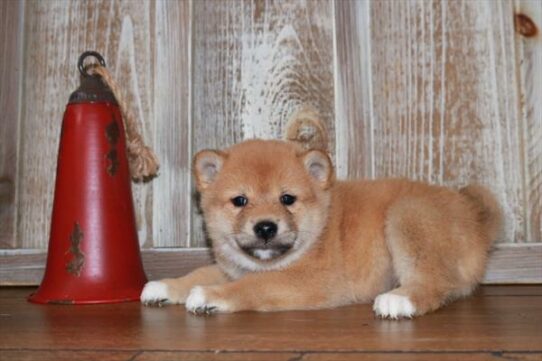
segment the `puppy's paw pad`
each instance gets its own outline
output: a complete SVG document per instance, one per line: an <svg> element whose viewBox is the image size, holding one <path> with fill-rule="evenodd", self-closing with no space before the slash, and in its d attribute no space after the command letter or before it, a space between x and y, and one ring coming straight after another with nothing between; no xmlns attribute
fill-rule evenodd
<svg viewBox="0 0 542 361"><path fill-rule="evenodd" d="M376 315L385 318L395 319L402 318L410 318L414 316L416 312L415 306L407 296L398 295L391 293L386 293L378 296L376 298L373 305L373 309Z"/></svg>
<svg viewBox="0 0 542 361"><path fill-rule="evenodd" d="M140 297L141 302L146 306L161 306L164 304L168 303L168 286L164 282L156 281L150 281L145 285Z"/></svg>
<svg viewBox="0 0 542 361"><path fill-rule="evenodd" d="M225 302L217 300L212 300L205 288L200 286L195 286L190 292L186 301L185 306L188 311L197 315L207 315L218 312L227 312L228 310L227 304Z"/></svg>

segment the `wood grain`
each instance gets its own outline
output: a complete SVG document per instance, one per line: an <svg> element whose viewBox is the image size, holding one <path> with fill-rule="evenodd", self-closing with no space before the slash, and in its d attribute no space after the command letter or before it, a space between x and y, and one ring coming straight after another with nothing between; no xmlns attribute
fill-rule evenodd
<svg viewBox="0 0 542 361"><path fill-rule="evenodd" d="M538 28L535 36L527 37L517 34L516 38L520 76L520 88L523 131L523 150L524 188L526 203L524 208L528 238L534 241L542 241L542 100L542 6L542 2L535 0L522 0L517 3L516 13L528 16Z"/></svg>
<svg viewBox="0 0 542 361"><path fill-rule="evenodd" d="M542 283L542 243L526 245L502 245L496 248L490 256L483 284ZM170 277L179 277L198 267L212 263L213 259L210 250L202 248L197 249L192 248L188 249L148 249L141 251L145 270L148 278L152 280ZM0 266L0 285L38 285L41 281L45 269L46 255L43 251L15 250L0 252L1 261Z"/></svg>
<svg viewBox="0 0 542 361"><path fill-rule="evenodd" d="M145 246L163 247L190 246L191 203L191 125L190 104L191 56L191 24L190 3L186 1L174 1L163 0L156 2L155 21L155 35L156 39L154 73L154 113L153 117L155 150L161 162L160 175L152 182L153 192L152 224L153 234L152 241Z"/></svg>
<svg viewBox="0 0 542 361"><path fill-rule="evenodd" d="M19 351L61 350L66 351L167 351L165 360L174 352L187 351L209 351L246 353L253 352L301 353L305 352L358 353L417 353L434 352L443 354L454 353L459 360L463 354L512 352L529 354L542 352L542 334L539 329L542 322L542 296L475 296L457 301L434 313L410 320L392 321L375 318L370 305L361 305L342 307L330 310L268 313L248 312L200 317L187 313L183 306L170 306L159 308L145 307L136 302L121 304L87 306L37 305L27 303L24 297L34 289L22 288L12 290L0 288L0 333L2 337L0 349ZM216 359L236 359L219 355ZM477 361L484 358L470 358ZM159 357L149 359L164 359Z"/></svg>
<svg viewBox="0 0 542 361"><path fill-rule="evenodd" d="M335 1L336 63L335 76L337 85L335 90L336 94L335 110L336 114L336 173L339 178L375 178L374 145L374 116L372 72L372 37L370 12L371 2L367 0Z"/></svg>
<svg viewBox="0 0 542 361"><path fill-rule="evenodd" d="M50 215L52 205L57 152L62 117L69 95L78 86L78 73L76 65L79 54L88 49L94 49L102 53L117 81L124 86L126 100L132 105L135 115L143 121L142 131L147 142L152 146L153 78L154 72L152 46L154 42L151 26L155 19L151 17L153 3L145 1L95 1L89 2L45 1L27 1L25 16L25 70L23 108L21 127L21 174L19 186L19 215L18 234L23 248L45 248L48 242ZM152 239L152 189L146 185L135 185L133 190L140 242L148 242Z"/></svg>
<svg viewBox="0 0 542 361"><path fill-rule="evenodd" d="M0 97L0 108L1 112L0 119L0 248L17 248L16 233L17 199L16 201L18 179L17 174L17 165L19 129L20 99L22 64L23 34L22 30L24 9L24 2L18 1L4 1L0 3L0 82L1 86Z"/></svg>
<svg viewBox="0 0 542 361"><path fill-rule="evenodd" d="M193 144L194 152L206 148L223 148L247 138L281 138L284 126L291 115L301 107L311 105L319 112L333 136L333 34L332 3L327 0L301 1L279 1L259 0L234 1L210 0L194 2L194 23ZM193 233L194 245L204 246L203 236ZM196 217L193 227L194 231L201 228L201 221Z"/></svg>
<svg viewBox="0 0 542 361"><path fill-rule="evenodd" d="M337 71L338 114L344 115L337 119L337 145L341 136L346 145L337 148L339 162L349 166L340 170L340 175L370 177L405 177L454 186L475 182L488 185L498 196L504 207L507 223L503 240L521 242L538 240L527 237L524 209L526 199L523 190L521 119L518 112L517 65L514 55L515 45L512 1L382 1L370 2L340 1L336 3Z"/></svg>

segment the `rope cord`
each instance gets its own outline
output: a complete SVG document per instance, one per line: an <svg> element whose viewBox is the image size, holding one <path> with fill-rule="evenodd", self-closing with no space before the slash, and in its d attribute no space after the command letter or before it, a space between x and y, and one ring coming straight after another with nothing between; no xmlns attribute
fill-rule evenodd
<svg viewBox="0 0 542 361"><path fill-rule="evenodd" d="M159 162L157 157L151 148L145 144L135 117L121 93L120 88L109 72L105 67L98 64L91 64L86 69L89 74L99 75L106 86L110 88L114 95L119 105L123 119L126 138L127 152L130 172L133 182L149 181L157 175L159 167Z"/></svg>

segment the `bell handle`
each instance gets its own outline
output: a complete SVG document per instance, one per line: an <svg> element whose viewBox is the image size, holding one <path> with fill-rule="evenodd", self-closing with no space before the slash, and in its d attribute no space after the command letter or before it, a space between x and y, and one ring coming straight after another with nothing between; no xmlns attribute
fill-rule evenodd
<svg viewBox="0 0 542 361"><path fill-rule="evenodd" d="M80 56L78 62L78 68L81 74L82 75L86 77L91 75L87 73L86 69L84 65L84 61L87 57L91 56L97 59L100 65L106 68L106 64L104 59L101 54L95 51L84 51Z"/></svg>

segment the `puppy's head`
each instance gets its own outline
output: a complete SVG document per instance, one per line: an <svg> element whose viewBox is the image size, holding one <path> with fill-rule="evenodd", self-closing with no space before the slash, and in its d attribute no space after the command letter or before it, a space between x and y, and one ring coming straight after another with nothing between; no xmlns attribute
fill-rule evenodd
<svg viewBox="0 0 542 361"><path fill-rule="evenodd" d="M209 235L215 252L242 267L252 271L284 267L300 257L319 237L326 223L330 198L329 189L334 180L332 164L327 154L318 150L305 150L294 144L277 141L251 140L236 145L224 151L203 150L195 156L193 165L197 189L201 196L201 206Z"/></svg>

